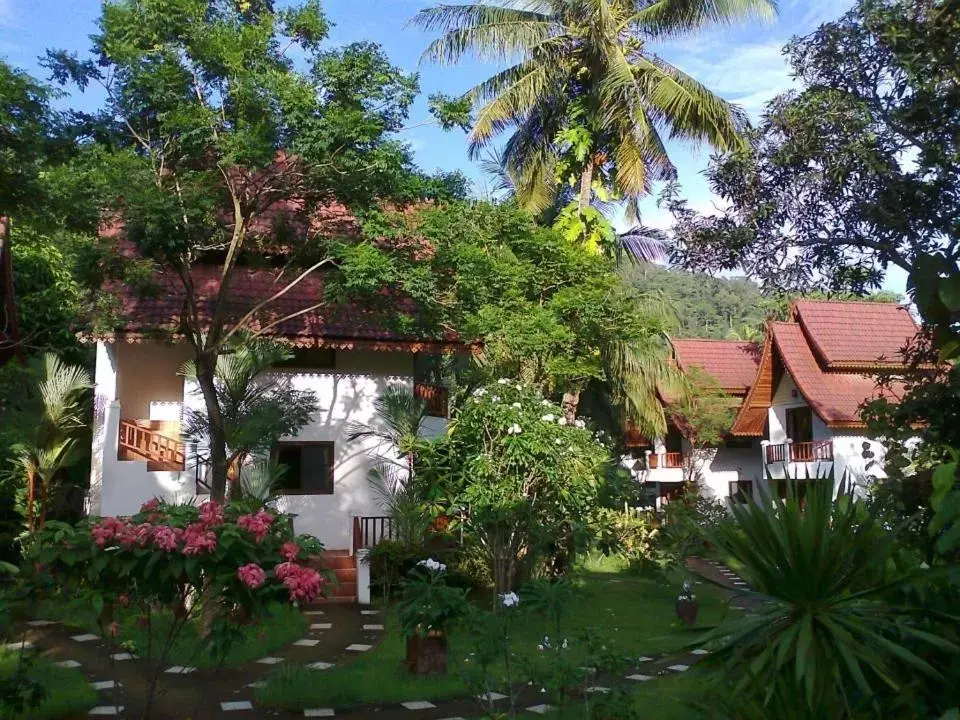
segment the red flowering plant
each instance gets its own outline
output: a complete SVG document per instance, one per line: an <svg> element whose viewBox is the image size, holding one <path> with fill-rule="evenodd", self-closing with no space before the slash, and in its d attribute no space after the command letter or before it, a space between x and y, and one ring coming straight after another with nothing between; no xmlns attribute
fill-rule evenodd
<svg viewBox="0 0 960 720"><path fill-rule="evenodd" d="M318 598L326 579L304 562L323 548L314 537L293 535L291 517L267 510L254 501L236 501L223 506L211 501L200 504L171 504L154 500L144 504L139 512L129 517L91 517L73 524L51 521L32 538L26 553L27 566L35 569L30 580L39 591L66 587L89 595L105 638L116 635L116 618L134 612L142 623L157 622L161 613L165 616L161 639L135 651L155 652L157 667L165 663L178 632L194 621L209 641L203 644L212 657L204 659L208 665L221 661L241 624L253 622L271 603L307 604Z"/></svg>

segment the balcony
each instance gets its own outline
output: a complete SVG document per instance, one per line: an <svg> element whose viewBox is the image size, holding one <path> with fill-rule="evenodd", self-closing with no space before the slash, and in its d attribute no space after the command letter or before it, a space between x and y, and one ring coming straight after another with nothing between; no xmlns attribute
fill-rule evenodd
<svg viewBox="0 0 960 720"><path fill-rule="evenodd" d="M658 455L652 453L649 457L649 467L651 470L660 468L675 469L684 467L685 455L681 452L669 452Z"/></svg>
<svg viewBox="0 0 960 720"><path fill-rule="evenodd" d="M135 460L146 461L148 471L184 471L186 456L184 445L176 437L179 433L179 423L121 418L119 424L118 451L118 460L124 461Z"/></svg>
<svg viewBox="0 0 960 720"><path fill-rule="evenodd" d="M766 464L781 463L790 462L833 462L833 448L831 439L821 441L775 444L767 445L765 452L765 460Z"/></svg>
<svg viewBox="0 0 960 720"><path fill-rule="evenodd" d="M427 414L431 416L447 418L449 409L449 392L446 387L416 382L414 384L414 396L425 403Z"/></svg>

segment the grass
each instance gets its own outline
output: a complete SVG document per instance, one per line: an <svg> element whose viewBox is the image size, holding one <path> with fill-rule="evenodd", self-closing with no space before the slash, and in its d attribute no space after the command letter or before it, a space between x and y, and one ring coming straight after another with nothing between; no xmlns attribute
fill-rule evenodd
<svg viewBox="0 0 960 720"><path fill-rule="evenodd" d="M261 657L302 637L307 632L308 620L299 610L291 606L277 604L269 607L265 615L259 622L242 626L230 646L223 663L225 667L241 665ZM120 627L116 641L132 652L145 655L152 633L154 652L164 642L172 617L169 613L154 614L151 634L134 612L120 612L118 620ZM216 666L219 662L211 655L209 641L200 637L197 622L193 621L185 626L170 650L168 661L173 664L188 665L203 668ZM60 620L68 626L99 634L100 630L89 602L81 599L44 601L38 613L39 617Z"/></svg>
<svg viewBox="0 0 960 720"><path fill-rule="evenodd" d="M96 704L98 698L97 693L79 670L70 668L61 668L41 658L36 658L30 665L26 677L42 686L46 694L39 706L27 712L15 713L10 705L5 704L4 699L0 699L0 717L4 720L13 720L21 718L58 718L85 715L87 710ZM0 682L6 681L16 674L19 661L19 653L0 649Z"/></svg>
<svg viewBox="0 0 960 720"><path fill-rule="evenodd" d="M587 652L574 639L588 629L603 636L612 649L633 657L655 653L677 651L695 642L706 625L718 622L726 611L722 600L715 589L707 585L697 586L701 607L698 626L692 629L682 626L675 616L674 603L682 578L678 575L669 582L610 572L592 573L582 571L575 577L579 592L560 633L571 640L570 650L572 661ZM449 638L448 675L426 678L411 676L403 666L405 643L397 631L390 615L386 614L387 631L381 645L344 666L318 671L295 665L275 669L268 677L266 686L257 691L257 700L264 706L294 710L310 707L345 707L358 704L389 703L420 699L436 700L469 695L469 690L461 674L468 661L469 640L464 633L453 632ZM545 635L556 638L558 629L549 626L545 618L528 615L511 638L514 652L521 657L537 655L537 645Z"/></svg>

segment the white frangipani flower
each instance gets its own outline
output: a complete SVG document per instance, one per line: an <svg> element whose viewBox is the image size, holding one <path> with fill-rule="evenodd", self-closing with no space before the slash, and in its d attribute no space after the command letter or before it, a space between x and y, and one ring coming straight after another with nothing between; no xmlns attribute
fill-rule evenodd
<svg viewBox="0 0 960 720"><path fill-rule="evenodd" d="M562 439L558 438L555 439L555 444L558 445L562 445Z"/></svg>
<svg viewBox="0 0 960 720"><path fill-rule="evenodd" d="M500 400L500 396L498 395L494 395L490 398L492 402L499 402Z"/></svg>
<svg viewBox="0 0 960 720"><path fill-rule="evenodd" d="M507 433L510 435L516 435L521 433L522 429L520 425L515 423L508 428Z"/></svg>
<svg viewBox="0 0 960 720"><path fill-rule="evenodd" d="M510 382L508 378L501 378L496 382L501 385L506 385Z"/></svg>
<svg viewBox="0 0 960 720"><path fill-rule="evenodd" d="M479 388L475 390L472 393L474 397L482 397L487 394L487 390L484 388Z"/></svg>
<svg viewBox="0 0 960 720"><path fill-rule="evenodd" d="M514 592L511 592L501 595L503 607L513 607L519 604L520 600L519 596Z"/></svg>
<svg viewBox="0 0 960 720"><path fill-rule="evenodd" d="M558 424L562 426L563 426L567 425L567 421L565 417L564 416L560 416L558 420Z"/></svg>
<svg viewBox="0 0 960 720"><path fill-rule="evenodd" d="M520 409L522 408L522 404L518 402L514 402L511 407L515 409Z"/></svg>
<svg viewBox="0 0 960 720"><path fill-rule="evenodd" d="M545 399L541 401L541 405L545 407L551 407L552 405L551 401Z"/></svg>
<svg viewBox="0 0 960 720"><path fill-rule="evenodd" d="M434 573L441 573L445 572L447 566L434 559L430 558L421 561L417 563L418 566L423 567L427 570Z"/></svg>
<svg viewBox="0 0 960 720"><path fill-rule="evenodd" d="M553 414L549 413L547 414L546 414L541 417L541 421L548 422L553 422L557 419L556 418Z"/></svg>
<svg viewBox="0 0 960 720"><path fill-rule="evenodd" d="M581 419L576 419L574 425L578 428L583 428L585 427L585 423L586 422Z"/></svg>

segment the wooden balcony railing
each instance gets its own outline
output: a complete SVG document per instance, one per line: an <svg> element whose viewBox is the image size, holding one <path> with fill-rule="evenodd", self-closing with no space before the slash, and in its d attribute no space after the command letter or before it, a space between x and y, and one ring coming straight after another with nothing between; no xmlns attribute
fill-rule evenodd
<svg viewBox="0 0 960 720"><path fill-rule="evenodd" d="M394 538L393 518L386 516L355 516L353 524L353 546L354 554L358 549L374 547L384 540Z"/></svg>
<svg viewBox="0 0 960 720"><path fill-rule="evenodd" d="M157 429L150 426L150 421L121 419L119 426L118 451L118 460L146 460L148 470L184 471L185 467L185 452L183 444L178 440L162 433Z"/></svg>
<svg viewBox="0 0 960 720"><path fill-rule="evenodd" d="M789 448L789 458L791 462L808 462L833 461L833 449L831 440L795 443L786 443L766 446L766 460L767 464L786 462Z"/></svg>
<svg viewBox="0 0 960 720"><path fill-rule="evenodd" d="M431 385L423 383L414 383L414 396L422 401L426 404L427 414L431 416L442 417L448 417L449 393L448 388L441 386Z"/></svg>
<svg viewBox="0 0 960 720"><path fill-rule="evenodd" d="M650 469L665 468L682 468L684 465L684 456L682 452L670 452L662 454L662 461L660 456L653 454L649 456L650 464Z"/></svg>

